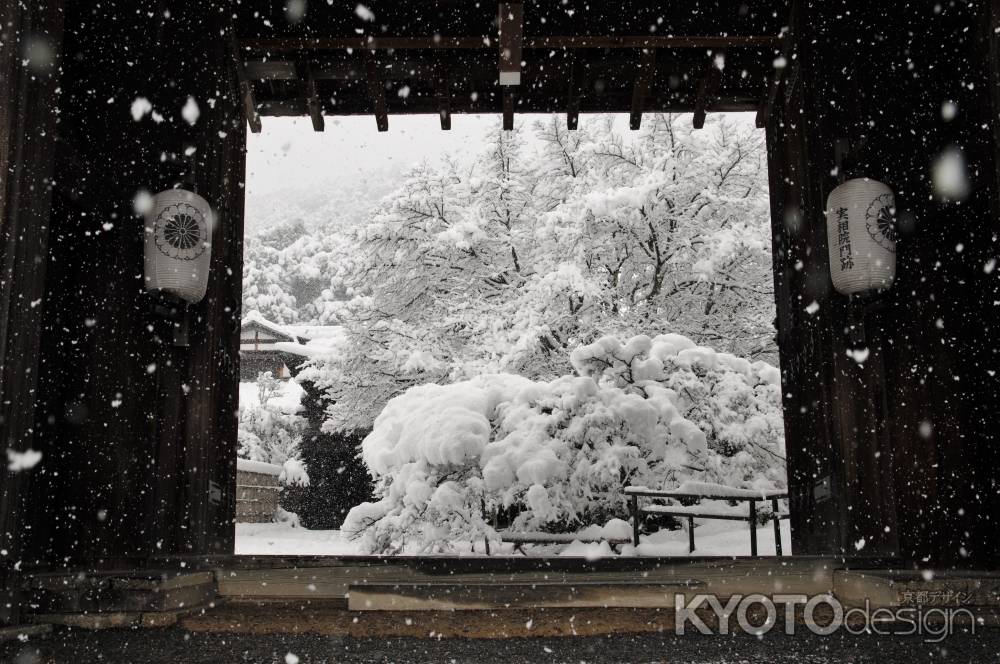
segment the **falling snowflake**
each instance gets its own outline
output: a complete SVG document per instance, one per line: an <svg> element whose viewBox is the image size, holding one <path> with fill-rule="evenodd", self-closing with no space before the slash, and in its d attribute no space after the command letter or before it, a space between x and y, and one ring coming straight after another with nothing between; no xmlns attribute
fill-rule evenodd
<svg viewBox="0 0 1000 664"><path fill-rule="evenodd" d="M863 364L868 358L871 350L867 348L862 348L860 349L853 349L845 351L848 357L849 357L859 364Z"/></svg>
<svg viewBox="0 0 1000 664"><path fill-rule="evenodd" d="M19 472L23 470L29 470L39 463L43 457L42 452L31 449L21 452L9 448L7 449L8 465L8 470L12 472Z"/></svg>
<svg viewBox="0 0 1000 664"><path fill-rule="evenodd" d="M144 97L136 97L131 106L131 113L133 120L137 122L141 120L143 117L151 112L153 107L150 101Z"/></svg>
<svg viewBox="0 0 1000 664"><path fill-rule="evenodd" d="M186 103L181 112L183 117L190 125L194 125L200 117L200 109L194 97L189 96Z"/></svg>

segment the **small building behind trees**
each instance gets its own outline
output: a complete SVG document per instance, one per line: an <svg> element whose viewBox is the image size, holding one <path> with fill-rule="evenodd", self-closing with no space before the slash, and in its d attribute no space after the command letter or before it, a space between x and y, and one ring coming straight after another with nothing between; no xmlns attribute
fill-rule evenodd
<svg viewBox="0 0 1000 664"><path fill-rule="evenodd" d="M260 373L269 372L276 378L287 379L291 377L288 364L295 356L278 349L276 343L305 343L308 339L302 339L282 326L267 320L257 311L252 311L241 321L240 342L240 382L254 381Z"/></svg>
<svg viewBox="0 0 1000 664"><path fill-rule="evenodd" d="M260 373L270 372L276 378L286 380L295 375L294 367L302 361L301 353L294 353L294 346L290 349L287 344L294 344L305 347L315 340L322 340L337 336L342 328L337 326L281 325L266 319L263 315L256 311L251 311L241 320L240 343L240 382L254 382Z"/></svg>

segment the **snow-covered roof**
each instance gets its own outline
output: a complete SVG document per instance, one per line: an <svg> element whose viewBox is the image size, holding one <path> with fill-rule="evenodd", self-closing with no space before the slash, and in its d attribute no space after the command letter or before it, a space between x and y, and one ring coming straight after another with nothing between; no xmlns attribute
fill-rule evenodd
<svg viewBox="0 0 1000 664"><path fill-rule="evenodd" d="M250 327L257 326L273 334L279 335L300 344L298 336L293 332L287 329L287 326L283 326L268 320L258 311L254 310L249 312L241 321L241 330Z"/></svg>
<svg viewBox="0 0 1000 664"><path fill-rule="evenodd" d="M345 337L345 330L339 326L331 326L324 329L324 334L307 340L303 343L280 342L275 344L275 348L282 351L295 354L306 358L329 357L336 354Z"/></svg>
<svg viewBox="0 0 1000 664"><path fill-rule="evenodd" d="M338 325L321 326L315 325L285 325L284 328L296 336L301 340L306 341L337 336L341 333L342 327Z"/></svg>
<svg viewBox="0 0 1000 664"><path fill-rule="evenodd" d="M271 333L285 338L294 344L301 345L306 345L315 340L338 338L342 335L342 326L296 325L281 325L268 320L256 309L247 313L241 322L241 329L249 327L256 326Z"/></svg>

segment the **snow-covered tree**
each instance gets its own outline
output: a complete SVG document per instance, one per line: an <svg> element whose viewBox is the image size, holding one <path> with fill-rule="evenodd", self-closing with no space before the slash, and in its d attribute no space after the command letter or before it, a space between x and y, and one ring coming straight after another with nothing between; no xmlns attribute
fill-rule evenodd
<svg viewBox="0 0 1000 664"><path fill-rule="evenodd" d="M346 325L351 343L326 365L321 383L332 392L330 429L367 429L388 399L417 384L450 382L490 372L516 373L533 379L551 379L570 372L569 351L609 333L624 336L639 330L680 332L706 345L752 358L774 359L767 183L763 137L747 120L714 117L702 131L693 131L687 118L653 114L640 134L621 133L611 116L599 118L571 133L555 117L534 123L530 148L513 132L499 131L470 168L448 161L418 166L399 191L384 200L372 220L341 241L336 265L329 264L326 273L346 299L322 302L327 316Z"/></svg>
<svg viewBox="0 0 1000 664"><path fill-rule="evenodd" d="M299 457L299 447L306 421L299 413L302 388L293 381L281 381L273 377L270 371L258 375L257 383L241 385L240 395L238 429L238 457L250 460L282 465Z"/></svg>
<svg viewBox="0 0 1000 664"><path fill-rule="evenodd" d="M243 306L245 311L259 310L265 318L280 324L302 323L313 324L332 324L336 322L333 305L347 297L343 280L339 276L349 262L349 251L352 246L343 230L333 225L315 227L310 231L299 221L247 237L245 241L243 277Z"/></svg>

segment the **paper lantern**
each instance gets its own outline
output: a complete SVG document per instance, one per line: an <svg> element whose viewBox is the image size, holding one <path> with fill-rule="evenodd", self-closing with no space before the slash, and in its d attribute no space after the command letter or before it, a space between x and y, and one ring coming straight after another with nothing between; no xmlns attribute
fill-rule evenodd
<svg viewBox="0 0 1000 664"><path fill-rule="evenodd" d="M897 233L895 218L895 202L892 190L883 183L866 178L850 179L835 188L828 196L826 214L831 277L836 291L846 295L888 288L895 277L896 261L895 249Z"/></svg>
<svg viewBox="0 0 1000 664"><path fill-rule="evenodd" d="M207 287L211 254L210 231L212 224L212 211L207 201L197 194L181 189L171 189L156 194L150 210L145 216L144 268L146 288L170 293L190 302L198 302L204 297Z"/></svg>

